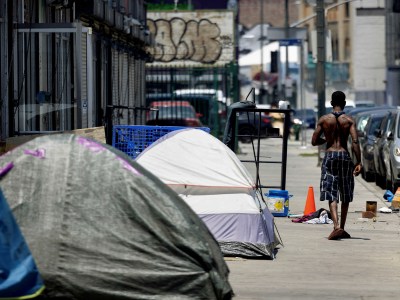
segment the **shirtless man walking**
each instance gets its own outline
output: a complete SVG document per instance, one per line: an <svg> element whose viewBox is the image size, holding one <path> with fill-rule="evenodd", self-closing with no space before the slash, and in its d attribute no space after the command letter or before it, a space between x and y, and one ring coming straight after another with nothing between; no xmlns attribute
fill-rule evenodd
<svg viewBox="0 0 400 300"><path fill-rule="evenodd" d="M333 240L344 238L350 238L350 235L344 230L349 204L353 200L354 182L354 176L358 176L362 170L361 159L361 154L354 120L343 112L346 102L346 97L344 93L340 91L336 91L332 94L331 103L333 111L323 116L319 119L315 130L312 137L312 145L315 146L326 144L326 152L321 167L320 201L329 200L329 207L331 212L334 228L328 239ZM347 150L347 141L350 134L352 141L352 149L355 155L357 162L355 166ZM341 216L339 225L338 210L339 198L341 202Z"/></svg>

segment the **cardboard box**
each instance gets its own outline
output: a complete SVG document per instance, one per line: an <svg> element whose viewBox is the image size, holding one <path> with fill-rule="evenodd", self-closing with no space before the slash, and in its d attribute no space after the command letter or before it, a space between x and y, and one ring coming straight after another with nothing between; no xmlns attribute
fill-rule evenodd
<svg viewBox="0 0 400 300"><path fill-rule="evenodd" d="M366 218L371 219L377 216L376 215L376 214L370 211L363 211L362 214L362 218Z"/></svg>
<svg viewBox="0 0 400 300"><path fill-rule="evenodd" d="M377 201L366 201L366 211L368 211L373 212L376 216L377 210Z"/></svg>
<svg viewBox="0 0 400 300"><path fill-rule="evenodd" d="M392 201L391 206L394 208L400 208L400 197L396 199L395 196Z"/></svg>
<svg viewBox="0 0 400 300"><path fill-rule="evenodd" d="M400 208L400 188L398 188L392 200L391 205L394 208Z"/></svg>
<svg viewBox="0 0 400 300"><path fill-rule="evenodd" d="M70 131L58 132L50 133L46 133L47 135L52 134L61 134L66 133L71 134L71 133L90 138L97 141L101 143L106 143L105 132L104 126L99 127L87 128L82 129L78 129ZM6 139L5 152L9 151L16 147L29 141L39 136L43 136L43 134L37 134L35 135L28 135L12 137Z"/></svg>

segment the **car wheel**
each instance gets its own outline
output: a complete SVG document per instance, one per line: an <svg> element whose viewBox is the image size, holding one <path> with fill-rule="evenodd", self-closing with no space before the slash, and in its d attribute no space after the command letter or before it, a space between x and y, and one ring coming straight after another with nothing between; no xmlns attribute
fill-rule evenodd
<svg viewBox="0 0 400 300"><path fill-rule="evenodd" d="M391 174L389 179L388 177L387 179L387 175L386 178L386 184L385 188L386 190L390 190L390 191L392 190L391 183Z"/></svg>
<svg viewBox="0 0 400 300"><path fill-rule="evenodd" d="M376 173L375 180L375 184L379 187L381 187L383 179L381 175L377 174Z"/></svg>
<svg viewBox="0 0 400 300"><path fill-rule="evenodd" d="M380 187L383 189L386 189L387 187L387 173L385 165L383 165L382 168L382 173L380 173L384 175L380 175L380 179L379 186Z"/></svg>
<svg viewBox="0 0 400 300"><path fill-rule="evenodd" d="M378 186L383 189L386 189L387 183L387 181L386 176L380 176L380 181Z"/></svg>
<svg viewBox="0 0 400 300"><path fill-rule="evenodd" d="M369 171L365 172L365 181L370 182L376 181L375 180L375 174L371 172L367 172Z"/></svg>
<svg viewBox="0 0 400 300"><path fill-rule="evenodd" d="M390 177L391 179L388 185L390 186L388 188L393 194L396 193L398 187L398 183L397 185L394 177L394 175L393 171L391 168L391 173Z"/></svg>
<svg viewBox="0 0 400 300"><path fill-rule="evenodd" d="M366 172L364 160L362 157L361 160L362 168L361 172L361 176L365 181L366 179Z"/></svg>

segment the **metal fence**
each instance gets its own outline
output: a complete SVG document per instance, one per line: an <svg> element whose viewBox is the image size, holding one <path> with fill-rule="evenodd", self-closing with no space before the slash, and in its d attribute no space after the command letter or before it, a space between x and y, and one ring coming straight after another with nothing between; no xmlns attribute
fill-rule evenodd
<svg viewBox="0 0 400 300"><path fill-rule="evenodd" d="M222 136L226 120L226 107L232 103L239 101L238 70L237 64L230 63L222 67L167 67L153 66L149 63L146 67L146 106L149 107L152 101L176 100L189 101L199 115L203 125L209 127L213 135L217 137Z"/></svg>

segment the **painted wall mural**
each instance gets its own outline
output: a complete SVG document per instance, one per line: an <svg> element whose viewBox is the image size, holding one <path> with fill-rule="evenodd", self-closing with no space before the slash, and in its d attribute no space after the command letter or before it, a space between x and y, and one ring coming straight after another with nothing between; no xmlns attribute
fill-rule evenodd
<svg viewBox="0 0 400 300"><path fill-rule="evenodd" d="M230 62L234 59L235 44L234 37L234 15L232 11L198 11L194 12L148 12L147 17L147 24L155 42L153 47L148 50L154 55L154 61L151 65L185 65L189 66L198 65L224 65Z"/></svg>

